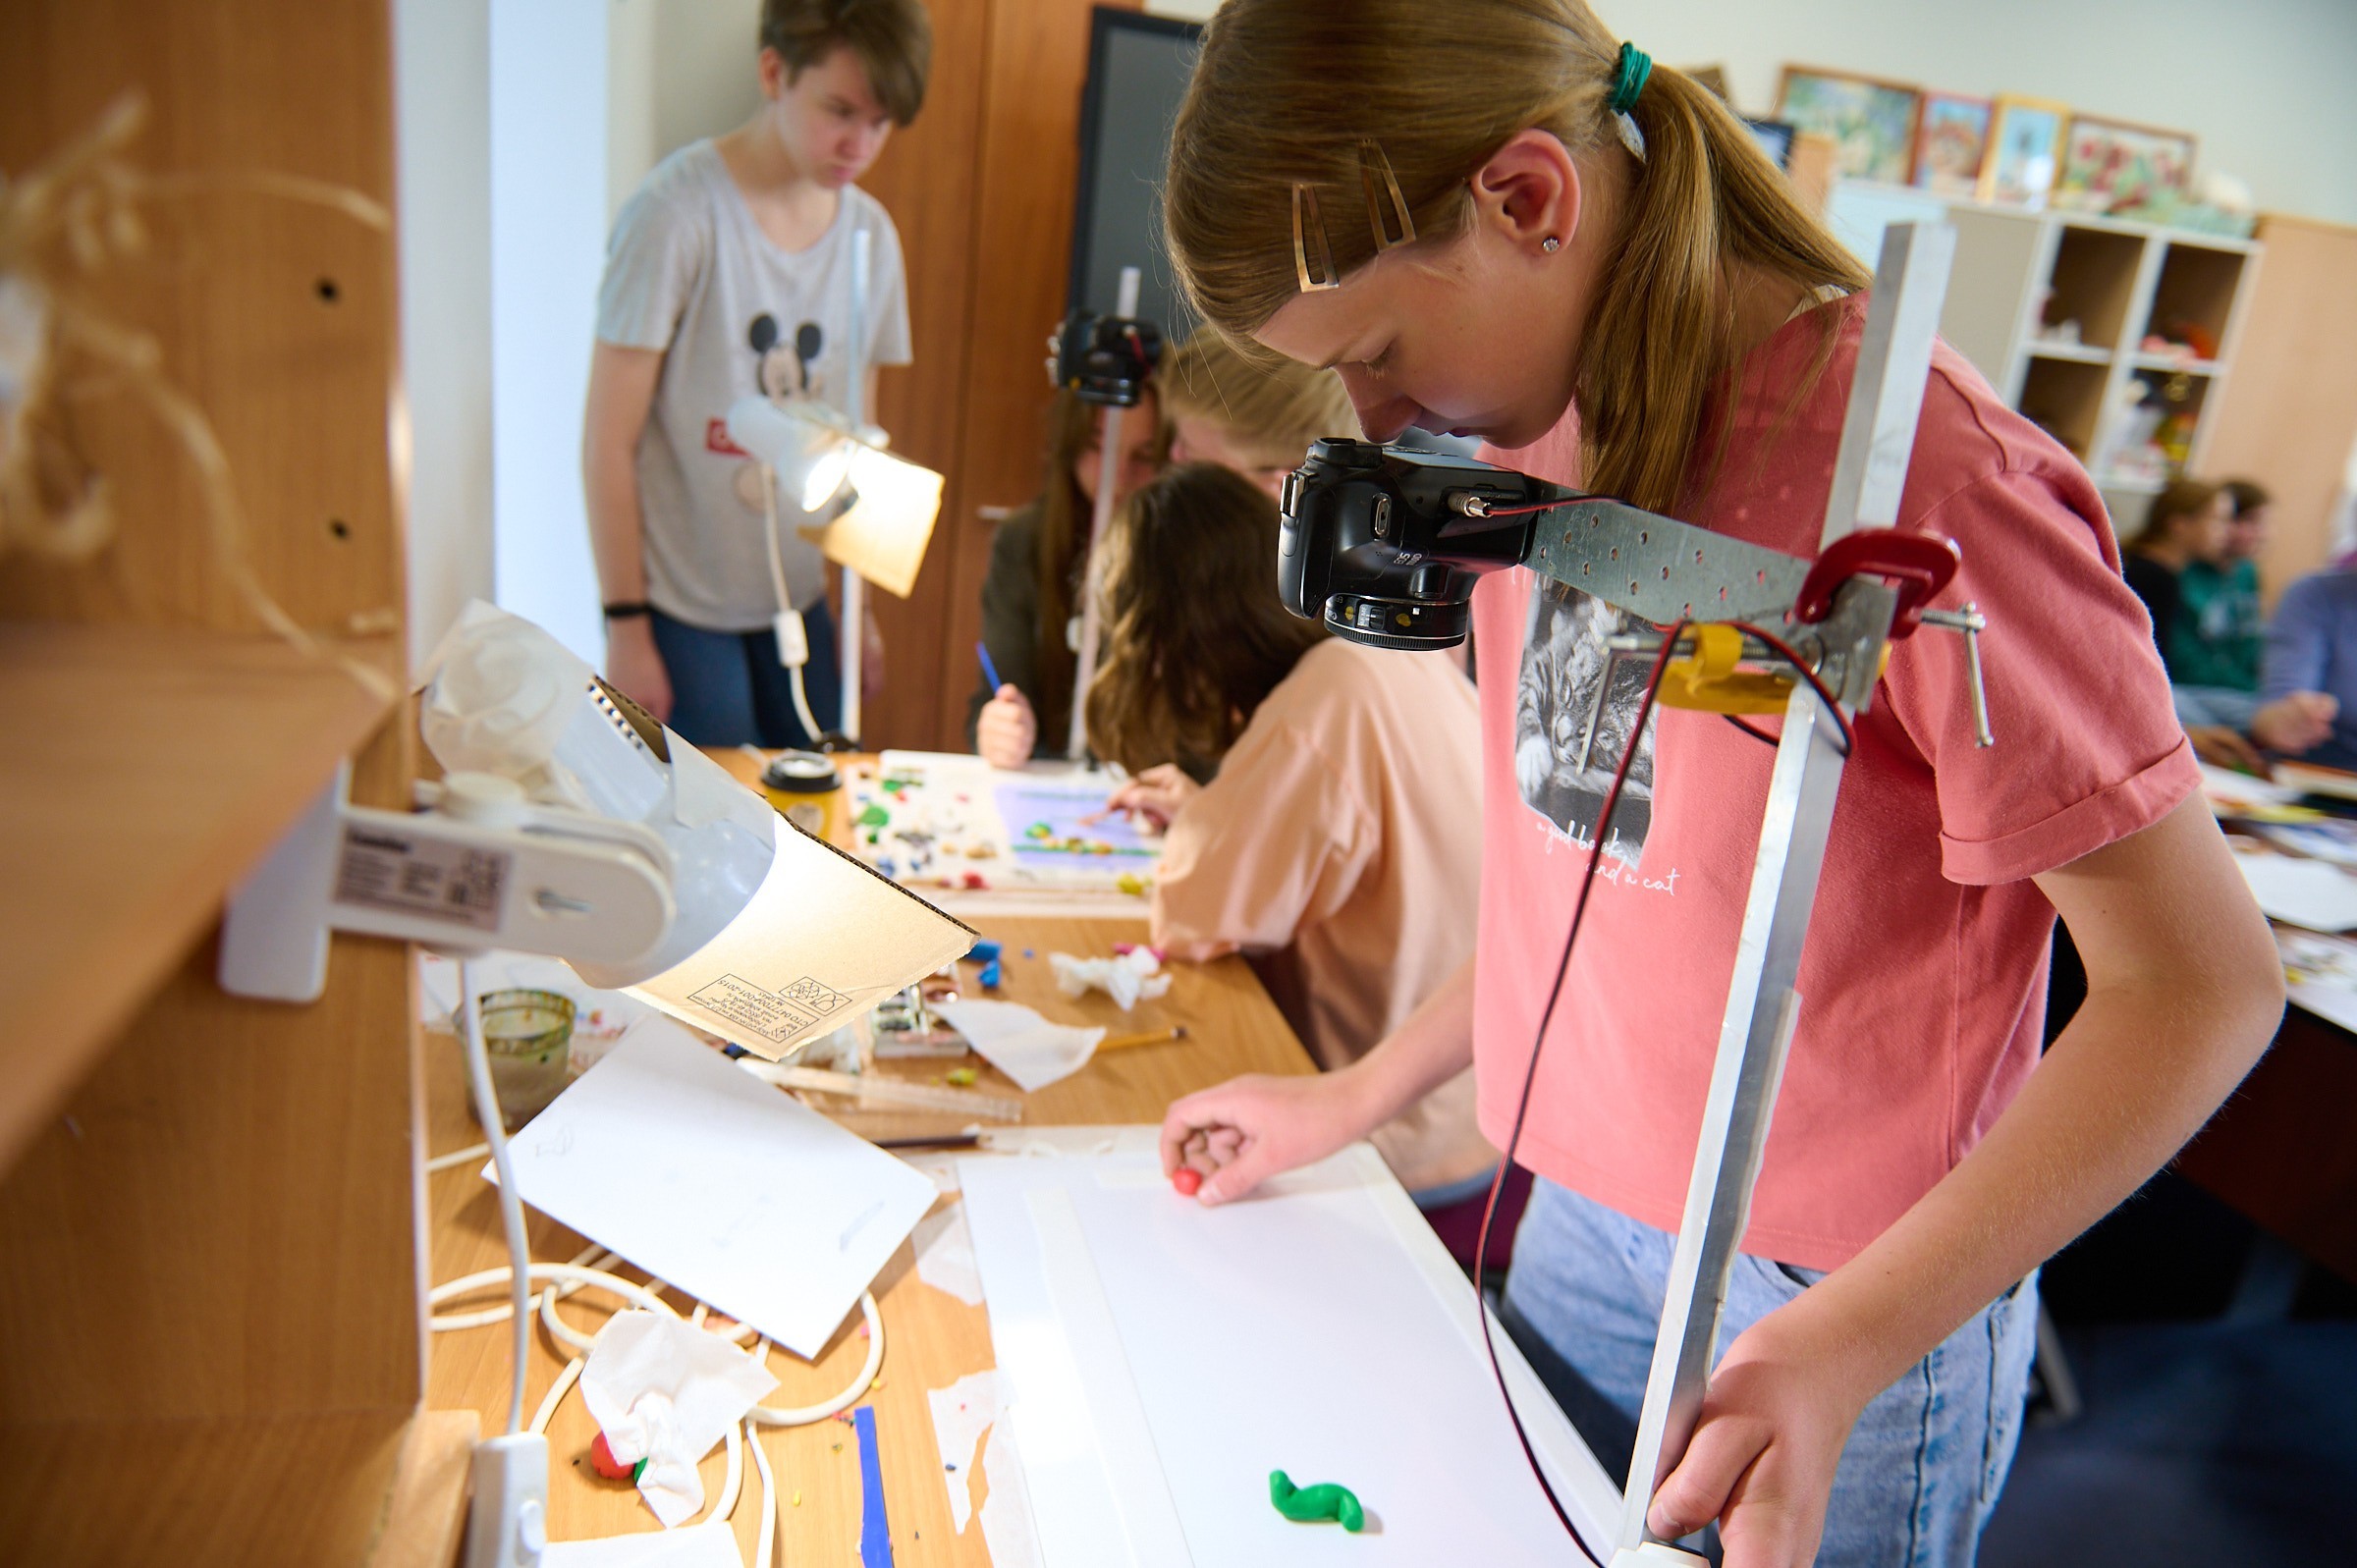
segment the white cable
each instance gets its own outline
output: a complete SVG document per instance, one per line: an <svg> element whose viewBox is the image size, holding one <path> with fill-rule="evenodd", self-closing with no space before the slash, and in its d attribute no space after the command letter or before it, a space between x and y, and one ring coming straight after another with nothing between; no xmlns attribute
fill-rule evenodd
<svg viewBox="0 0 2357 1568"><path fill-rule="evenodd" d="M871 1344L860 1374L843 1393L821 1404L788 1409L757 1405L749 1412L750 1418L763 1425L784 1427L813 1424L833 1416L858 1400L874 1383L884 1352L884 1327L872 1293L862 1292L860 1304ZM769 1342L763 1339L756 1358L765 1370Z"/></svg>
<svg viewBox="0 0 2357 1568"><path fill-rule="evenodd" d="M822 733L808 702L802 665L789 668L790 687L795 713L814 746Z"/></svg>
<svg viewBox="0 0 2357 1568"><path fill-rule="evenodd" d="M527 1430L534 1433L544 1433L549 1423L568 1390L574 1386L584 1365L582 1358L576 1357L569 1361L543 1398L533 1417Z"/></svg>
<svg viewBox="0 0 2357 1568"><path fill-rule="evenodd" d="M521 1205L513 1170L501 1110L497 1103L480 1017L480 1000L474 989L471 960L461 959L460 976L464 1019L463 1040L478 1114L498 1177L498 1200L510 1261L511 1309L514 1322L512 1390L507 1434L521 1433L525 1419L525 1378L529 1347L529 1252Z"/></svg>
<svg viewBox="0 0 2357 1568"><path fill-rule="evenodd" d="M758 1435L747 1423L746 1439L751 1446L754 1464L760 1475L764 1489L756 1544L754 1568L772 1568L779 1512L776 1480ZM766 1340L762 1352L766 1355Z"/></svg>
<svg viewBox="0 0 2357 1568"><path fill-rule="evenodd" d="M785 578L780 542L775 471L764 463L761 473L765 510L765 535L770 575L777 605L781 614L794 613L794 608ZM789 666L790 688L795 709L809 743L815 747L822 733L809 706L801 663Z"/></svg>
<svg viewBox="0 0 2357 1568"><path fill-rule="evenodd" d="M430 1159L426 1163L426 1172L431 1174L469 1163L487 1157L489 1153L489 1143L479 1143L461 1150Z"/></svg>
<svg viewBox="0 0 2357 1568"><path fill-rule="evenodd" d="M482 1326L509 1321L513 1310L507 1303L470 1313L442 1315L429 1320L432 1331L441 1332ZM569 1260L569 1266L601 1269L612 1256L593 1244ZM466 1293L455 1289L456 1280L450 1285L438 1287L429 1296L429 1306ZM509 1270L487 1271L485 1285L508 1283ZM581 1281L550 1288L567 1297L586 1286Z"/></svg>
<svg viewBox="0 0 2357 1568"><path fill-rule="evenodd" d="M740 1493L744 1466L741 1437L741 1423L733 1422L726 1431L727 1452L724 1480L719 1495L701 1523L726 1522L731 1516Z"/></svg>
<svg viewBox="0 0 2357 1568"><path fill-rule="evenodd" d="M599 1270L560 1264L537 1263L528 1265L527 1274L530 1279L577 1282L584 1286L605 1290L637 1306L673 1317L680 1315L649 1289L621 1276ZM500 1267L458 1278L433 1288L428 1294L429 1308L444 1301L510 1281L511 1270ZM436 1332L454 1325L437 1317L428 1323Z"/></svg>

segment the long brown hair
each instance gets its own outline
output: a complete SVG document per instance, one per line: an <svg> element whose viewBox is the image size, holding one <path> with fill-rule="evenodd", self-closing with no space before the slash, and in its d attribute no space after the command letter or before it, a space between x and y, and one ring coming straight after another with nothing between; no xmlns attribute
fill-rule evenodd
<svg viewBox="0 0 2357 1568"><path fill-rule="evenodd" d="M1673 510L1686 486L1710 392L1732 358L1733 273L1749 267L1805 289L1862 290L1870 276L1796 200L1789 184L1717 95L1679 72L1656 66L1628 113L1645 148L1640 159L1625 147L1609 105L1620 45L1581 0L1492 0L1446 6L1427 0L1229 0L1206 27L1201 54L1174 131L1164 215L1176 274L1201 313L1233 337L1252 334L1299 291L1293 242L1295 184L1307 187L1338 275L1346 276L1398 235L1386 179L1395 177L1418 243L1445 243L1463 233L1472 210L1467 178L1514 134L1533 127L1556 135L1575 158L1627 160L1629 192L1585 330L1575 388L1587 486L1653 510Z"/></svg>
<svg viewBox="0 0 2357 1568"><path fill-rule="evenodd" d="M1100 578L1107 650L1086 697L1087 738L1097 755L1133 771L1173 761L1199 775L1215 769L1266 697L1324 633L1315 623L1292 617L1279 599L1274 575L1279 524L1275 501L1240 475L1214 463L1190 463L1165 472L1133 494L1109 532Z"/></svg>

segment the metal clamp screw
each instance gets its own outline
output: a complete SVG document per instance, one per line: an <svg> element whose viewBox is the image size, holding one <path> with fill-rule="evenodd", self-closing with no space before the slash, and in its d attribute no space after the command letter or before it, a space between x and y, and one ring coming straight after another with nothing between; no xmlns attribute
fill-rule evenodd
<svg viewBox="0 0 2357 1568"><path fill-rule="evenodd" d="M1967 602L1961 611L1924 610L1920 617L1921 622L1960 633L1964 642L1968 686L1976 730L1976 746L1986 748L1995 744L1990 723L1978 638L1988 623L1973 602Z"/></svg>

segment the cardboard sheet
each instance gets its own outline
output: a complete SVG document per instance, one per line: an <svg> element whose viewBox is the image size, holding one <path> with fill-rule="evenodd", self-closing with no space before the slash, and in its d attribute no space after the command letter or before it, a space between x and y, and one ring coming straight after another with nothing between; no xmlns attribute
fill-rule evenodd
<svg viewBox="0 0 2357 1568"><path fill-rule="evenodd" d="M936 1197L932 1179L762 1083L663 1018L651 1016L511 1141L519 1191L524 1201L661 1278L758 1329L797 1355L813 1359Z"/></svg>
<svg viewBox="0 0 2357 1568"><path fill-rule="evenodd" d="M1524 1463L1477 1342L1470 1287L1371 1149L1362 1145L1274 1184L1266 1197L1212 1211L1178 1196L1160 1179L1149 1129L1103 1155L960 1161L960 1180L991 1317L993 1340L1047 1568L1248 1568L1262 1564L1558 1564L1575 1556ZM1617 1523L1619 1495L1508 1343L1500 1345L1525 1422L1572 1517L1600 1547ZM1356 1492L1374 1520L1365 1535L1285 1521L1267 1499L1269 1471L1285 1468L1297 1483L1340 1482Z"/></svg>
<svg viewBox="0 0 2357 1568"><path fill-rule="evenodd" d="M2357 874L2330 862L2262 852L2237 854L2236 861L2261 909L2271 918L2314 931L2331 933L2357 929Z"/></svg>

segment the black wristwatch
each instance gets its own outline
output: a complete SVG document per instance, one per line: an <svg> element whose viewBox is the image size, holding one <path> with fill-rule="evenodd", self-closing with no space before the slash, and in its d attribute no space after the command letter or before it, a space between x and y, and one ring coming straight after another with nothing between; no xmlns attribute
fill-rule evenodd
<svg viewBox="0 0 2357 1568"><path fill-rule="evenodd" d="M610 621L644 618L650 617L653 612L651 605L644 601L608 602L602 606L604 619Z"/></svg>

